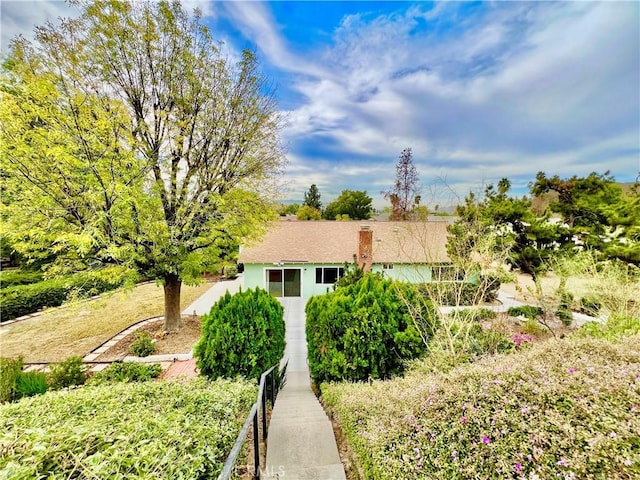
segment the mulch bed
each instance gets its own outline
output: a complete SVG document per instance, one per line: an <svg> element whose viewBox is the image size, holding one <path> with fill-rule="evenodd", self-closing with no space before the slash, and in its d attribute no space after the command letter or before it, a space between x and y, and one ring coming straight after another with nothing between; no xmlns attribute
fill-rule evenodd
<svg viewBox="0 0 640 480"><path fill-rule="evenodd" d="M97 361L116 361L121 360L125 357L131 355L129 348L135 339L137 334L141 332L148 332L155 340L156 351L152 354L185 354L190 352L201 336L201 322L200 317L192 315L183 316L183 325L178 331L172 332L166 332L162 329L164 320L160 319L150 323L140 328L120 341L106 352L98 357Z"/></svg>

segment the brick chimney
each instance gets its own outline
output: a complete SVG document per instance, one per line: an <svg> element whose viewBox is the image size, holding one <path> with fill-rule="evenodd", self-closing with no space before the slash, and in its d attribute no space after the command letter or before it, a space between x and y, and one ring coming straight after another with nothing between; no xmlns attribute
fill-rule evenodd
<svg viewBox="0 0 640 480"><path fill-rule="evenodd" d="M373 261L372 254L372 243L373 233L370 229L368 225L362 225L359 234L358 260L358 264L362 266L364 264L364 271L370 271L372 266Z"/></svg>

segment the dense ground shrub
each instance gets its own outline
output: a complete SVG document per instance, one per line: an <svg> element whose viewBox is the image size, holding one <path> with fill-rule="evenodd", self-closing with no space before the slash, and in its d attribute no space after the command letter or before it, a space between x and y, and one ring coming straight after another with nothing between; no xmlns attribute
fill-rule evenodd
<svg viewBox="0 0 640 480"><path fill-rule="evenodd" d="M28 371L30 372L21 372L16 381L16 388L18 397L21 398L45 393L48 389L47 374L40 372Z"/></svg>
<svg viewBox="0 0 640 480"><path fill-rule="evenodd" d="M137 332L133 341L129 348L130 353L135 356L140 357L144 357L148 356L155 351L155 344L152 336L147 332Z"/></svg>
<svg viewBox="0 0 640 480"><path fill-rule="evenodd" d="M73 356L75 357L70 357L61 362L51 365L49 375L49 384L52 389L58 389L85 384L86 378L86 374L88 367L83 361L81 357Z"/></svg>
<svg viewBox="0 0 640 480"><path fill-rule="evenodd" d="M411 372L404 378L367 384L326 384L322 386L323 397L331 412L341 425L346 438L354 453L356 464L366 478L381 480L446 478L451 479L549 479L553 478L622 480L640 477L640 382L640 335L615 343L599 340L568 339L545 342L513 355L489 357L476 363L457 368L446 374L423 375Z"/></svg>
<svg viewBox="0 0 640 480"><path fill-rule="evenodd" d="M585 337L602 338L612 340L618 339L640 334L640 317L628 315L623 315L616 313L609 316L605 322L596 321L588 322L581 326L576 333L577 336Z"/></svg>
<svg viewBox="0 0 640 480"><path fill-rule="evenodd" d="M0 271L0 286L2 289L20 285L25 285L40 282L43 278L42 272L27 271L16 269L14 270L6 270Z"/></svg>
<svg viewBox="0 0 640 480"><path fill-rule="evenodd" d="M560 294L560 300L555 314L562 322L566 326L572 325L573 317L572 309L573 295L569 292L563 290Z"/></svg>
<svg viewBox="0 0 640 480"><path fill-rule="evenodd" d="M0 308L3 322L24 315L35 312L41 308L61 305L67 297L68 291L64 283L61 279L53 279L27 285L20 285L0 290Z"/></svg>
<svg viewBox="0 0 640 480"><path fill-rule="evenodd" d="M149 382L85 387L69 391L53 392L0 406L0 478L52 478L203 479L216 478L255 399L256 387L245 382L220 380L212 383L201 379L189 382Z"/></svg>
<svg viewBox="0 0 640 480"><path fill-rule="evenodd" d="M210 378L243 376L250 379L259 378L262 372L279 362L284 353L285 343L284 307L274 297L264 290L257 288L239 292L234 295L227 294L214 304L210 312L202 318L202 327L203 335L195 347L194 352L200 372Z"/></svg>
<svg viewBox="0 0 640 480"><path fill-rule="evenodd" d="M497 297L501 282L499 277L491 275L482 275L474 282L469 281L449 282L434 282L421 285L421 293L435 303L441 305L470 306L485 302L493 302Z"/></svg>
<svg viewBox="0 0 640 480"><path fill-rule="evenodd" d="M17 285L0 290L0 308L3 322L24 315L35 312L45 307L53 307L61 305L70 297L79 298L87 297L115 289L125 284L132 283L138 278L136 274L119 267L114 267L105 269L88 272L83 272L65 277L46 280L26 285Z"/></svg>
<svg viewBox="0 0 640 480"><path fill-rule="evenodd" d="M481 307L477 308L473 308L463 309L456 314L470 321L482 321L495 319L497 317L497 313L493 310L486 308Z"/></svg>
<svg viewBox="0 0 640 480"><path fill-rule="evenodd" d="M90 385L95 385L108 383L127 382L142 382L151 380L156 378L163 372L159 363L149 364L134 362L113 363L103 370L94 374L89 381Z"/></svg>
<svg viewBox="0 0 640 480"><path fill-rule="evenodd" d="M513 307L509 307L507 314L514 317L522 316L531 320L535 320L540 317L544 316L544 310L540 307L528 305L523 305L521 306Z"/></svg>
<svg viewBox="0 0 640 480"><path fill-rule="evenodd" d="M310 372L316 382L332 380L366 380L370 378L386 378L403 370L405 361L417 357L425 351L426 347L408 310L407 304L415 304L416 292L412 286L391 281L378 275L369 273L355 283L326 294L310 298L306 306L306 332ZM435 312L431 302L426 302L420 316L430 318L425 324L435 323ZM424 335L431 335L433 331L424 331Z"/></svg>
<svg viewBox="0 0 640 480"><path fill-rule="evenodd" d="M580 299L580 311L585 314L596 317L598 316L602 307L602 303L594 296L585 296Z"/></svg>
<svg viewBox="0 0 640 480"><path fill-rule="evenodd" d="M22 357L16 358L4 358L0 357L0 402L9 402L19 398L17 387L17 382L23 367L23 361Z"/></svg>

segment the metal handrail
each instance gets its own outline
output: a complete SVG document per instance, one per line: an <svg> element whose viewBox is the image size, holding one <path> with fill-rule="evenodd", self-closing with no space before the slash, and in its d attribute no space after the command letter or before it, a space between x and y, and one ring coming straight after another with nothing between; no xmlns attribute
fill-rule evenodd
<svg viewBox="0 0 640 480"><path fill-rule="evenodd" d="M254 478L259 480L261 475L260 463L259 414L261 414L262 431L263 441L266 441L268 434L268 428L266 418L266 412L267 400L270 400L273 406L279 389L284 384L284 378L288 362L280 369L275 365L261 374L257 399L253 405L248 415L218 478L218 480L229 480L235 464L243 446L250 428L253 424L254 472ZM264 388L268 377L270 377L270 395L267 395L267 390ZM276 376L274 372L277 372L280 382L276 382Z"/></svg>

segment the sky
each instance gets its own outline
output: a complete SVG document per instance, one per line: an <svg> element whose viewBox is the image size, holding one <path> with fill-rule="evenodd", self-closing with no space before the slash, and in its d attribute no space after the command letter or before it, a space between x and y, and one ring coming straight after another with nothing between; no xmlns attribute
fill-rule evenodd
<svg viewBox="0 0 640 480"><path fill-rule="evenodd" d="M283 200L300 202L311 184L317 184L325 205L345 189L366 190L379 209L387 204L381 192L393 187L395 166L402 150L411 147L425 205L441 207L461 201L470 191L481 192L485 185L506 177L511 180L514 194L523 195L538 171L563 177L608 171L620 182L633 182L640 173L640 2L549 2L545 1L461 2L340 2L336 1L210 2L192 0L183 3L189 10L198 5L215 37L222 41L231 59L244 49L256 51L264 72L277 87L276 95L287 122L281 134L288 158ZM61 16L73 16L76 12L63 1L0 1L2 53L13 35L31 36L34 26Z"/></svg>

